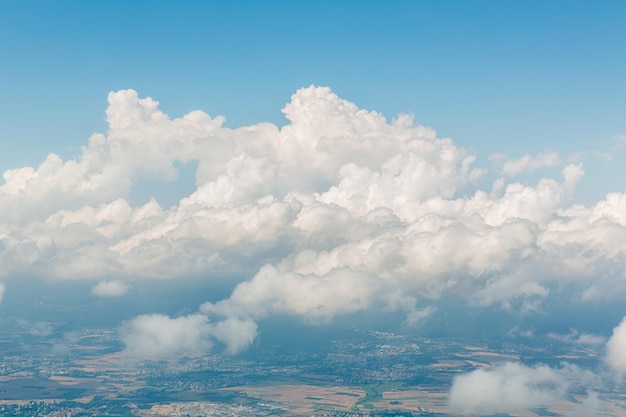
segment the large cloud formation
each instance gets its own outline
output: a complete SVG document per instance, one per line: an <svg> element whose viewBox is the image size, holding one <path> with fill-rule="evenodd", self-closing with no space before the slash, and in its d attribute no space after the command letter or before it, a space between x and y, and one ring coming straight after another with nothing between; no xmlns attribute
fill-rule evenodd
<svg viewBox="0 0 626 417"><path fill-rule="evenodd" d="M367 111L338 97L329 88L312 86L298 90L283 110L288 122L282 129L268 122L234 129L223 127L224 119L196 111L171 120L152 98L140 98L134 90L111 92L107 111L108 133L93 135L77 160L64 161L52 153L38 166L4 171L0 194L0 277L36 275L62 279L87 279L100 281L93 294L120 295L130 288L120 279L173 279L191 276L219 279L224 275L248 277L222 302L203 304L198 314L212 317L210 323L232 320L254 320L276 313L294 314L316 322L367 309L401 310L419 322L434 311L429 302L448 295L465 298L478 305L520 306L530 312L558 286L569 286L579 299L592 300L618 296L626 291L625 269L626 239L626 193L615 192L591 207L572 205L569 198L584 172L580 164L563 165L560 178L544 178L532 185L498 179L490 190L475 190L484 171L473 166L475 157L431 129L415 124L410 116L402 115L390 122L377 112ZM146 181L174 181L178 174L176 165L196 161L195 190L171 208L162 208L155 199L137 207L129 203L132 192ZM507 176L562 163L558 154L498 162ZM150 327L136 325L128 332L149 332ZM190 344L203 345L203 330ZM192 314L194 328L207 326ZM174 350L168 343L158 343L167 352ZM257 331L248 325L248 337ZM125 337L130 346L136 339Z"/></svg>

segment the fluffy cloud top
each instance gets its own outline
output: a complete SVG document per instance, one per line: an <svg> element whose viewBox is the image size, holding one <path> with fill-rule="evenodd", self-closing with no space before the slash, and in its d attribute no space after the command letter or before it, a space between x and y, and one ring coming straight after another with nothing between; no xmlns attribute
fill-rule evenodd
<svg viewBox="0 0 626 417"><path fill-rule="evenodd" d="M475 156L404 115L391 122L376 112L364 110L334 94L329 88L312 86L298 90L283 110L289 123L281 128L267 122L235 129L223 127L224 119L196 111L171 120L152 98L140 98L133 89L109 93L108 134L93 134L77 160L64 161L52 153L38 166L4 171L0 194L0 277L37 275L61 279L86 279L98 281L93 294L112 295L126 291L119 278L176 279L191 276L219 279L226 274L247 277L226 300L202 306L198 314L215 316L218 323L239 324L275 313L299 315L315 322L368 309L403 310L409 322L419 323L435 312L428 303L451 294L481 305L522 306L523 311L536 311L555 287L569 286L580 300L614 297L626 292L626 193L616 192L589 208L571 204L569 198L584 172L581 165L565 165L559 178L544 178L532 184L498 182L491 191L473 190L484 171L473 166ZM129 204L129 194L146 181L173 181L178 175L176 164L196 160L195 190L168 210L153 200L139 207ZM546 154L506 165L510 174L561 163L554 154ZM184 319L170 319L196 330L197 337L189 345L202 345L207 325L199 315ZM178 350L166 340L155 339L160 351ZM248 338L228 341L225 334L215 330L228 345L246 345ZM254 334L251 326L240 329L243 335ZM150 345L131 341L128 346Z"/></svg>

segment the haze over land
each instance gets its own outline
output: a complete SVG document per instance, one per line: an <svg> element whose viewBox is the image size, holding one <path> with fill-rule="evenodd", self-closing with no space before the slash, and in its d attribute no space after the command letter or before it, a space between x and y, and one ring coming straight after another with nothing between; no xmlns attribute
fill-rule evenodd
<svg viewBox="0 0 626 417"><path fill-rule="evenodd" d="M102 82L104 122L92 123L94 133L68 143L42 138L35 148L41 159L27 163L4 162L0 196L0 304L8 327L21 326L44 341L57 331L73 332L79 310L89 325L113 328L117 352L130 362L173 360L188 356L221 354L230 359L262 344L263 334L277 336L284 319L297 332L342 327L360 331L382 330L423 336L476 338L542 345L545 341L585 351L552 357L548 350L543 361L507 357L463 373L449 382L447 402L457 413L503 413L574 402L579 413L607 412L608 391L622 392L626 363L626 184L623 180L626 125L611 115L624 111L624 83L616 69L624 68L623 45L613 39L623 33L626 14L619 2L611 3L621 21L600 6L589 19L604 50L589 40L574 54L554 33L568 33L571 39L587 39L578 26L588 6L574 5L572 14L552 33L549 19L568 4L538 10L540 40L524 29L534 13L521 14L509 30L498 29L515 41L505 46L471 27L472 38L483 43L493 65L483 71L513 77L491 85L471 70L447 77L429 70L416 51L406 62L422 74L413 78L398 70L405 83L431 77L439 86L466 75L496 102L537 119L510 116L488 100L474 103L495 112L481 119L481 131L461 113L477 111L472 104L455 111L452 97L467 97L462 88L440 107L432 89L414 90L396 106L381 84L308 74L277 85L294 87L282 97L257 92L246 80L235 90L243 113L259 107L254 121L230 122L213 100L211 111L189 107L199 99L158 100L177 89L194 89L199 80L162 90L131 69L127 80ZM358 10L356 19L344 17L351 8L338 7L352 45L363 21L376 20L374 11ZM327 66L316 51L318 73L328 74L332 68L349 78L350 71L340 69L341 53L328 44L336 66ZM569 66L587 51L612 63L611 71L592 61ZM417 111L421 109L461 138L442 134ZM357 74L368 65L362 48L354 48ZM391 79L398 65L371 63ZM537 96L527 100L516 82L535 87ZM452 54L453 42L439 34L434 42ZM8 144L20 136L7 127L1 138ZM261 31L264 50L277 33ZM396 11L383 11L381 19L390 26ZM399 30L411 31L414 21L401 20ZM451 31L452 39L465 39L466 31ZM389 114L376 107L379 96L381 108L404 110ZM475 11L484 22L503 23ZM226 54L223 68L236 66ZM428 45L422 36L415 35L414 43ZM363 36L373 41L377 27ZM490 126L504 136L493 139ZM495 57L510 46L506 59ZM513 128L501 127L508 116ZM51 138L63 135L49 127ZM426 102L439 110L435 118ZM392 58L405 56L391 48ZM259 24L248 10L245 18ZM231 46L249 44L238 38ZM549 58L557 50L562 61ZM194 56L179 52L195 64ZM154 11L165 20L165 10ZM86 46L73 40L79 51Z"/></svg>

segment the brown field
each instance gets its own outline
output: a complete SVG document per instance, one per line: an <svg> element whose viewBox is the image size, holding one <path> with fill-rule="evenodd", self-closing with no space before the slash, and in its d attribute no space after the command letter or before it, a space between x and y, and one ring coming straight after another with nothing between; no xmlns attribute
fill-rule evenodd
<svg viewBox="0 0 626 417"><path fill-rule="evenodd" d="M446 361L440 361L437 363L431 364L426 367L433 369L444 368L455 368L461 366L465 363L465 361L457 360L448 360Z"/></svg>
<svg viewBox="0 0 626 417"><path fill-rule="evenodd" d="M348 412L358 410L367 411L363 404L358 404L359 400L365 398L365 391L359 387L348 387L344 386L322 387L310 385L296 385L282 384L270 386L242 386L223 389L229 391L244 392L246 395L266 401L281 403L289 408L291 415L311 415L321 411L341 411ZM396 410L401 411L441 413L447 412L447 394L443 392L430 392L422 390L402 390L393 389L384 393L381 400L366 402L377 410Z"/></svg>
<svg viewBox="0 0 626 417"><path fill-rule="evenodd" d="M84 378L78 378L62 376L54 375L49 378L49 380L58 382L61 385L71 386L75 385L79 385L84 382L83 381Z"/></svg>
<svg viewBox="0 0 626 417"><path fill-rule="evenodd" d="M249 386L231 387L223 389L225 391L231 391L242 392L251 397L258 398L266 401L270 401L280 403L288 407L294 415L311 415L320 410L335 411L351 411L359 399L365 396L365 392L361 389L356 387L336 386L326 387L310 385L299 385L279 384L281 385L259 386Z"/></svg>
<svg viewBox="0 0 626 417"><path fill-rule="evenodd" d="M467 357L480 358L484 358L492 361L495 359L520 361L520 356L516 354L505 354L486 351L476 351L472 351L465 353L456 353L455 356L464 358Z"/></svg>

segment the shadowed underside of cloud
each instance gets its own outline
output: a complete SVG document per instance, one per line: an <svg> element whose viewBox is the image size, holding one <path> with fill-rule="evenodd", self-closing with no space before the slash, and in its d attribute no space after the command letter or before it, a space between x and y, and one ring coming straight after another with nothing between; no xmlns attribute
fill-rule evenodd
<svg viewBox="0 0 626 417"><path fill-rule="evenodd" d="M582 300L604 299L625 293L626 193L614 193L591 207L571 205L569 198L584 172L581 165L563 165L560 178L545 178L531 185L514 182L467 194L485 172L473 166L475 158L449 139L438 138L434 130L416 124L405 114L390 122L377 112L367 111L338 97L329 88L312 86L298 90L283 110L289 124L281 128L267 122L235 129L223 127L224 119L196 111L171 120L152 98L140 98L134 90L111 92L107 111L108 134L93 134L77 160L64 161L52 153L39 166L6 170L0 190L0 277L29 274L62 279L99 280L92 293L104 296L121 295L129 288L118 279L177 279L195 275L213 279L236 273L247 277L226 300L202 305L198 314L176 318L144 318L124 334L130 351L146 344L140 333L150 334L153 321L188 326L197 335L180 345L157 338L148 350L170 352L197 346L205 348L215 337L230 346L243 346L246 342L230 341L218 331L219 323L245 322L278 313L298 315L315 322L324 322L337 315L372 309L405 311L408 322L420 323L436 312L428 303L446 296L465 297L474 305L521 305L524 311L536 311L554 286L568 286ZM128 202L131 191L146 181L175 181L178 164L196 160L195 191L167 210L154 201L135 207ZM507 172L516 173L562 163L557 154L507 164ZM256 334L248 326L245 334Z"/></svg>

